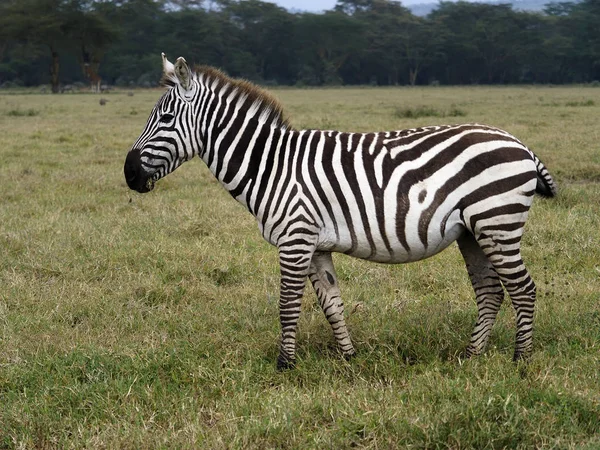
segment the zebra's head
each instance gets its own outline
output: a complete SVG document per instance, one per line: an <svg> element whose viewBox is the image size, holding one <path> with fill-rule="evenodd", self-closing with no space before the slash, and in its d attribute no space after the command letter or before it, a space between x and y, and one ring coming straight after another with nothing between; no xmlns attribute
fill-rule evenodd
<svg viewBox="0 0 600 450"><path fill-rule="evenodd" d="M192 119L193 101L197 95L199 86L184 58L179 57L173 65L162 53L163 71L162 84L168 88L154 107L143 131L132 147L127 156L124 167L124 175L129 188L144 193L152 190L156 181L172 172L184 162L196 155L200 149L201 143L196 137L196 121Z"/></svg>

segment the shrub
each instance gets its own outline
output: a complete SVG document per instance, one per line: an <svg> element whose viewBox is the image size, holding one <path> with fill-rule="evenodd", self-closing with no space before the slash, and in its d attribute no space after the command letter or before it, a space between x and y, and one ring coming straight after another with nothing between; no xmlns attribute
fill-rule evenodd
<svg viewBox="0 0 600 450"><path fill-rule="evenodd" d="M594 106L595 104L594 100L590 99L583 101L570 101L565 104L566 106L575 107L584 106L582 107L589 106Z"/></svg>
<svg viewBox="0 0 600 450"><path fill-rule="evenodd" d="M39 111L32 109L23 110L19 109L14 109L7 112L8 117L9 116L20 117L28 116L30 117L39 115Z"/></svg>
<svg viewBox="0 0 600 450"><path fill-rule="evenodd" d="M409 107L396 110L395 115L400 118L409 118L432 117L440 117L441 115L440 111L432 107L426 106L418 106L413 108Z"/></svg>
<svg viewBox="0 0 600 450"><path fill-rule="evenodd" d="M397 109L394 116L401 118L409 118L411 119L423 117L459 117L466 116L467 113L465 111L453 106L448 110L439 110L429 106L419 106L415 107L412 107Z"/></svg>

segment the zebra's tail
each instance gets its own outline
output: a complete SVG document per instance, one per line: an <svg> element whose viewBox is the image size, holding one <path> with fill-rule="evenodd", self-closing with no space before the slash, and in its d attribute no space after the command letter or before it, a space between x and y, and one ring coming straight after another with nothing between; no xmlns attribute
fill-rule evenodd
<svg viewBox="0 0 600 450"><path fill-rule="evenodd" d="M558 188L555 182L547 169L544 165L535 154L533 155L537 170L537 183L536 187L535 192L544 197L555 197L558 192Z"/></svg>

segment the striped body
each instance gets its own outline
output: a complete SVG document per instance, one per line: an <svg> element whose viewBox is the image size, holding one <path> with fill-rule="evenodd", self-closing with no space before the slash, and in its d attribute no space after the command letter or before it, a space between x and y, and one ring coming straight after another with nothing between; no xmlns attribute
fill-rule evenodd
<svg viewBox="0 0 600 450"><path fill-rule="evenodd" d="M256 217L263 237L279 249L281 269L280 310L282 333L279 367L287 367L295 361L295 333L306 278L310 279L343 353L348 356L354 353L343 317L343 307L330 252L339 252L369 260L387 263L404 263L428 258L458 240L476 295L480 314L466 355L478 354L485 345L506 287L517 311L516 359L530 354L535 287L520 258L520 238L535 191L549 197L556 194L555 184L540 160L516 138L499 129L477 124L428 127L381 133L349 133L314 130L293 130L283 118L279 106L268 96L247 83L239 83L209 68L193 74L181 58L174 66L164 59L164 79L170 88L159 100L144 130L126 159L125 174L130 187L144 193L152 189L154 182L198 154L223 186Z"/></svg>
<svg viewBox="0 0 600 450"><path fill-rule="evenodd" d="M338 252L369 260L390 263L401 263L415 261L431 256L450 245L465 229L474 230L470 218L472 212L464 203L464 196L477 191L470 202L485 201L488 206L504 204L507 193L529 207L536 184L536 168L533 154L515 138L500 130L479 125L464 125L433 127L385 133L342 133L316 130L290 131L280 134L278 143L272 143L273 154L263 151L265 142L254 142L260 160L259 169L233 186L232 194L257 216L265 239L276 246L286 239L286 227L296 208L303 208L302 220L315 229L317 250ZM285 180L278 184L273 180Z"/></svg>

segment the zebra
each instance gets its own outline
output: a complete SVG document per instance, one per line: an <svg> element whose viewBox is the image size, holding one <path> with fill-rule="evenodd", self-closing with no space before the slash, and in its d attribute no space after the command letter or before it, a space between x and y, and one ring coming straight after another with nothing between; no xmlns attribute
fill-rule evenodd
<svg viewBox="0 0 600 450"><path fill-rule="evenodd" d="M407 263L431 257L457 240L476 297L478 317L464 356L470 357L483 352L506 290L516 311L516 335L514 360L525 360L531 355L536 288L521 258L520 245L526 219L535 193L554 198L558 188L549 172L536 155L510 133L490 126L475 124L442 125L387 132L356 133L316 130L296 130L290 125L279 102L267 92L249 82L231 78L213 67L198 67L192 71L182 56L173 65L163 53L162 85L167 88L154 107L144 129L125 157L124 174L128 187L143 194L152 190L156 182L196 155L200 157L227 191L254 215L263 238L278 248L280 269L279 309L281 332L277 369L293 368L296 360L296 332L306 280L311 282L343 356L350 359L355 353L344 318L344 307L332 258L333 251L381 263Z"/></svg>

